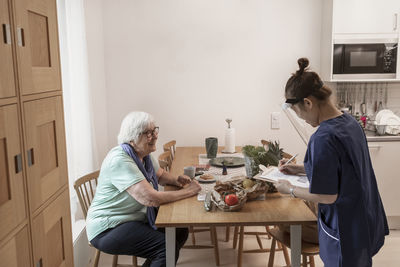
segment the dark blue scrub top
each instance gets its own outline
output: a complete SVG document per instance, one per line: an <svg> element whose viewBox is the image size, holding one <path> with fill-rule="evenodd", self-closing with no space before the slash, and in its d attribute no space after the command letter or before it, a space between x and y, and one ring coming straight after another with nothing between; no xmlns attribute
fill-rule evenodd
<svg viewBox="0 0 400 267"><path fill-rule="evenodd" d="M345 267L372 266L372 256L376 254L384 243L384 236L390 234L385 213L379 193L375 176L371 162L365 134L356 120L346 113L338 117L322 122L317 130L310 138L304 162L305 169L310 183L310 193L321 194L339 194L336 202L332 204L318 204L318 217L320 252L320 256L326 267L337 266Z"/></svg>

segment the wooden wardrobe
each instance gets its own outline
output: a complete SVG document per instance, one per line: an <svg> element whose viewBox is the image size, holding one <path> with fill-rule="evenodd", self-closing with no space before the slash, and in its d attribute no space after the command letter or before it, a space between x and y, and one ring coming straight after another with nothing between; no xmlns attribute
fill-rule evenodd
<svg viewBox="0 0 400 267"><path fill-rule="evenodd" d="M58 37L56 0L0 0L0 150L0 266L65 267L73 266L73 252L67 170L66 150Z"/></svg>

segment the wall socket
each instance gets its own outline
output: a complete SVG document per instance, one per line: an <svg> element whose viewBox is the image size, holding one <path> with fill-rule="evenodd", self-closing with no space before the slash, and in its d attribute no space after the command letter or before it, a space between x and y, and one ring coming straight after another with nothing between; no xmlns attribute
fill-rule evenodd
<svg viewBox="0 0 400 267"><path fill-rule="evenodd" d="M280 112L272 112L271 115L271 129L280 129Z"/></svg>

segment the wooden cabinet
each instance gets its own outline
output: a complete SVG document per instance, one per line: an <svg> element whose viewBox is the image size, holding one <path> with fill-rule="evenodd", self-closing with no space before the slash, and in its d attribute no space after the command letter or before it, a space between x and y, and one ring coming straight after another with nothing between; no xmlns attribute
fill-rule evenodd
<svg viewBox="0 0 400 267"><path fill-rule="evenodd" d="M0 98L16 97L16 88L14 68L13 41L13 34L11 22L11 8L9 0L0 0L0 27L1 25L0 33L1 31L0 40L0 58L1 62L0 67Z"/></svg>
<svg viewBox="0 0 400 267"><path fill-rule="evenodd" d="M31 210L35 210L64 185L68 184L67 173L65 139L63 115L62 104L62 100L60 96L47 98L26 102L23 104L24 116L24 127L26 136L27 176Z"/></svg>
<svg viewBox="0 0 400 267"><path fill-rule="evenodd" d="M17 104L0 107L0 239L1 241L4 237L27 217L26 213L24 188L22 170L22 159L20 141L20 134L18 120Z"/></svg>
<svg viewBox="0 0 400 267"><path fill-rule="evenodd" d="M69 202L69 198L68 191L64 191L58 198L49 205L46 209L33 219L32 232L34 259L34 265L37 266L62 267L73 266L72 255L72 236L70 231L71 227L70 209L65 207L65 203Z"/></svg>
<svg viewBox="0 0 400 267"><path fill-rule="evenodd" d="M400 188L400 177L397 169L399 158L398 154L400 150L400 141L395 141L391 142L369 142L368 147L369 145L370 154L377 181L378 186L386 214L389 220L389 224L391 228L399 228L400 213L399 196L398 188Z"/></svg>
<svg viewBox="0 0 400 267"><path fill-rule="evenodd" d="M30 255L28 231L26 226L3 245L0 248L0 260L1 258L0 266L9 267L23 267L32 266L30 263Z"/></svg>
<svg viewBox="0 0 400 267"><path fill-rule="evenodd" d="M51 91L61 90L60 67L57 29L56 4L56 0L15 0L15 24L17 45L18 65L20 88L22 95Z"/></svg>
<svg viewBox="0 0 400 267"><path fill-rule="evenodd" d="M400 2L397 0L334 0L333 12L334 16L333 31L335 33L354 33L370 33L374 34L397 33L399 32L399 24Z"/></svg>
<svg viewBox="0 0 400 267"><path fill-rule="evenodd" d="M73 266L72 239L64 125L60 70L56 9L56 0L0 0L0 155L0 266L25 267L66 267Z"/></svg>

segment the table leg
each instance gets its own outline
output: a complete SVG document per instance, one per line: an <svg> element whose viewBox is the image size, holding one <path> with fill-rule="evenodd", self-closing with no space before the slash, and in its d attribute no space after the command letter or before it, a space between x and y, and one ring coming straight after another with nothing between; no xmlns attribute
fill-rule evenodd
<svg viewBox="0 0 400 267"><path fill-rule="evenodd" d="M176 228L174 227L167 227L165 228L166 242L166 263L167 267L175 267L175 257L176 237Z"/></svg>
<svg viewBox="0 0 400 267"><path fill-rule="evenodd" d="M290 234L291 254L291 259L292 267L300 267L301 261L301 225L291 225L290 228Z"/></svg>

